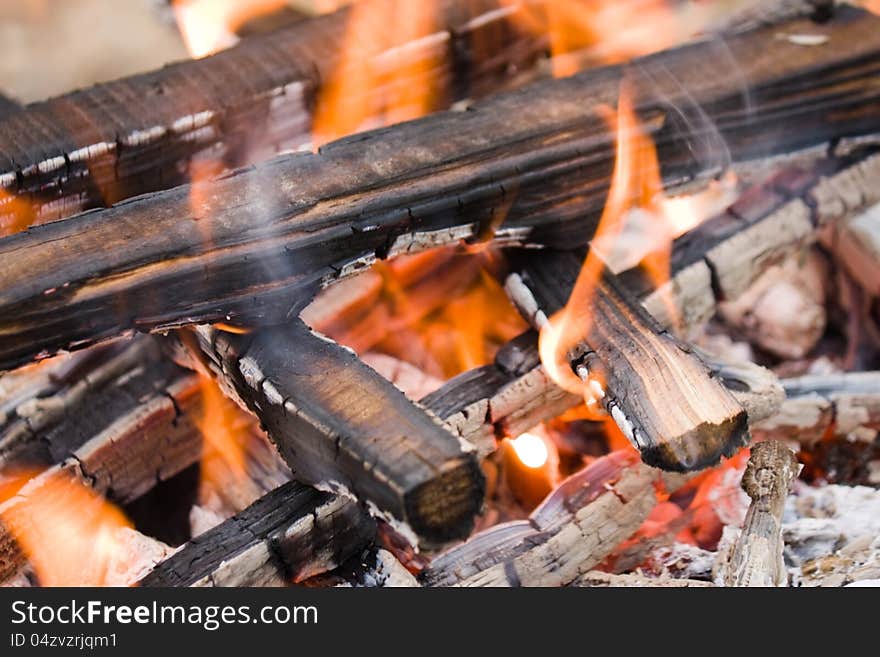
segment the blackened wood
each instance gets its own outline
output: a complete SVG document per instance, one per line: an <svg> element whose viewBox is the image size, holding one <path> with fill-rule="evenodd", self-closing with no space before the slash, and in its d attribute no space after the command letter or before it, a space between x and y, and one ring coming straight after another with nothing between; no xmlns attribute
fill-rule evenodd
<svg viewBox="0 0 880 657"><path fill-rule="evenodd" d="M603 271L587 299L567 299L582 267L582 260L573 252L526 252L515 258L514 269L506 286L515 304L544 314L539 326L555 313L563 309L581 320L581 324L569 323L578 335L565 338L561 346L567 352L559 355L584 382L585 392L592 380L605 389L598 400L641 454L646 463L669 470L701 469L731 455L748 440L747 415L735 399L691 348L661 327L625 289L610 271Z"/></svg>
<svg viewBox="0 0 880 657"><path fill-rule="evenodd" d="M235 336L203 327L197 329L202 349L212 361L214 371L233 396L256 415L298 479L326 489L350 493L409 528L423 541L436 542L467 536L482 505L484 480L473 448L448 431L440 420L406 398L397 388L359 360L353 352L313 332L297 320L288 326L259 332L251 336Z"/></svg>
<svg viewBox="0 0 880 657"><path fill-rule="evenodd" d="M367 513L351 500L316 490L295 482L289 482L268 494L235 516L190 541L166 560L159 564L138 583L145 587L180 586L244 586L271 585L280 586L305 579L333 569L364 548L373 538L376 526Z"/></svg>
<svg viewBox="0 0 880 657"><path fill-rule="evenodd" d="M333 14L312 18L274 33L246 39L234 48L205 59L174 64L163 69L99 85L28 106L22 111L0 116L0 191L17 196L19 204L0 204L0 233L64 217L84 209L106 206L135 195L172 187L188 181L192 162L202 160L215 169L230 168L255 162L284 150L294 150L310 145L313 114L322 86L335 75L343 47L364 47L351 43L351 9L344 8ZM546 36L528 31L514 9L502 10L497 0L443 0L432 10L431 29L409 44L402 35L391 34L390 47L406 47L404 57L375 52L384 80L418 88L435 89L432 99L437 110L464 96L478 96L500 86L511 72L527 65L547 49ZM374 22L393 16L392 0L365 0L373 6L359 11L375 12ZM387 82L370 91L373 96L350 98L362 112L388 91Z"/></svg>
<svg viewBox="0 0 880 657"><path fill-rule="evenodd" d="M39 227L0 242L0 256L6 265L0 275L0 368L8 368L43 353L100 340L132 327L154 329L207 321L278 322L300 309L317 289L386 256L491 233L504 213L496 239L554 246L584 243L592 236L604 201L614 158L614 137L598 108L615 101L624 74L639 88L639 80L653 79L650 96L635 99L645 126L657 140L667 182L691 178L707 163L692 154L717 148L705 121L678 121L671 105L699 103L737 159L796 149L837 137L880 129L875 100L880 97L879 19L853 9L843 9L825 26L795 19L728 38L724 45L742 76L719 75L716 44L703 42L646 58L627 69L612 67L539 84L477 104L465 112L450 112L333 142L316 154L289 155L201 186L195 197L184 187L122 203L114 208ZM830 40L822 47L805 47L777 37L778 33L824 33Z"/></svg>
<svg viewBox="0 0 880 657"><path fill-rule="evenodd" d="M782 518L785 502L792 482L798 475L800 468L793 452L780 441L768 441L754 445L742 481L742 487L752 500L742 530L726 560L720 568L722 580L726 586L746 587L786 586L788 577L783 558Z"/></svg>

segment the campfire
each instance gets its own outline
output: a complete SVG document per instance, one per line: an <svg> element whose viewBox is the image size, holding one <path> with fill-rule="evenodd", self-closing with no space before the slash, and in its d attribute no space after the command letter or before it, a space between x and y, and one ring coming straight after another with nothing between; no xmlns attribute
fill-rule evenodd
<svg viewBox="0 0 880 657"><path fill-rule="evenodd" d="M878 3L547 0L167 1L142 7L156 31L187 46L190 59L72 91L0 102L0 579L6 586L107 585L170 586L880 586L880 20ZM59 19L41 3L23 3L20 28L42 32Z"/></svg>

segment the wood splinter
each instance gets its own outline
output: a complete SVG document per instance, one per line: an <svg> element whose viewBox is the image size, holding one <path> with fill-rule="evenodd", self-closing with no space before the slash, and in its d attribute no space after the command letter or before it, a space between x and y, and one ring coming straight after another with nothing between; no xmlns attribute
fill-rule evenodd
<svg viewBox="0 0 880 657"><path fill-rule="evenodd" d="M742 480L742 487L752 500L741 532L729 556L720 568L724 585L738 587L778 587L786 585L787 575L783 559L782 516L785 502L791 484L801 470L793 452L781 442L773 440L759 443L754 446Z"/></svg>

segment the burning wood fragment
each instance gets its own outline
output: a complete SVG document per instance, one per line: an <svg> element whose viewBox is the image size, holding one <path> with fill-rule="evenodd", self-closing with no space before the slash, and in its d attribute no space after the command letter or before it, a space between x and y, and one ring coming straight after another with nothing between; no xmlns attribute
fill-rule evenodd
<svg viewBox="0 0 880 657"><path fill-rule="evenodd" d="M797 476L800 469L794 454L780 441L767 441L754 445L742 482L743 488L752 499L743 528L730 553L720 567L721 577L725 585L745 587L784 586L787 582L787 572L783 561L782 514L791 483Z"/></svg>
<svg viewBox="0 0 880 657"><path fill-rule="evenodd" d="M623 71L612 67L552 81L476 104L470 111L445 113L332 143L316 154L289 155L200 186L196 204L185 187L123 203L113 208L40 227L0 244L0 255L7 264L0 274L3 347L0 351L0 367L7 368L66 346L81 346L135 327L146 330L207 321L279 322L303 306L319 287L351 274L375 259L480 235L498 224L496 208L509 208L495 239L534 244L569 245L590 239L604 199L613 157L613 139L596 104L614 100ZM639 61L636 77L656 72L663 101L642 98L635 107L657 142L666 181L682 182L697 168L687 136L696 137L697 126L678 127L668 107L676 102L699 102L736 159L757 155L754 134L774 133L774 150L786 152L845 134L877 131L876 117L866 110L876 98L876 70L863 64L878 48L877 18L843 9L827 26L803 25L829 34L832 40L821 48L807 48L774 38L780 24L736 35L726 41L743 74L741 78L706 70L700 63L715 61L710 43L694 44ZM780 82L808 71L809 92ZM744 104L740 79L762 91ZM792 222L804 218L792 207ZM820 202L821 213L834 209ZM799 30L797 20L785 26Z"/></svg>
<svg viewBox="0 0 880 657"><path fill-rule="evenodd" d="M87 208L104 207L135 195L167 188L226 169L253 163L282 151L310 146L313 114L322 86L338 67L352 11L347 8L336 13L307 20L272 34L250 38L234 48L204 60L183 62L152 72L104 84L27 106L23 111L5 114L0 121L0 190L22 201L16 208L0 203L0 235L33 223L63 218ZM546 36L521 29L494 0L441 0L434 23L408 35L380 30L390 38L364 54L365 64L383 71L383 82L394 81L403 86L437 88L432 109L442 108L465 96L478 96L501 86L514 70L526 66L546 50ZM388 86L377 82L350 101L364 108L379 106ZM379 20L388 14L389 0L370 0ZM370 113L363 118L381 122L381 117Z"/></svg>
<svg viewBox="0 0 880 657"><path fill-rule="evenodd" d="M290 326L238 337L205 327L198 328L198 341L220 381L241 404L255 413L299 479L373 504L379 513L387 514L426 541L442 541L467 535L482 504L483 480L473 447L451 434L438 419L407 399L402 392L359 360L355 354L295 322Z"/></svg>
<svg viewBox="0 0 880 657"><path fill-rule="evenodd" d="M353 501L309 488L295 482L289 482L271 492L237 515L192 540L161 563L138 582L142 586L278 586L300 581L333 569L361 550L373 538L375 526L368 514Z"/></svg>
<svg viewBox="0 0 880 657"><path fill-rule="evenodd" d="M669 470L700 469L718 461L722 455L729 456L746 442L748 435L746 413L718 380L710 377L709 369L690 348L662 329L640 304L628 295L612 273L606 271L597 281L586 306L571 309L584 319L583 337L575 342L564 356L570 369L582 380L588 396L605 408L628 438L640 451L646 463ZM581 270L581 261L575 253L557 251L552 257L536 252L525 256L508 282L514 302L534 317L545 319L565 306L568 294Z"/></svg>
<svg viewBox="0 0 880 657"><path fill-rule="evenodd" d="M502 524L475 535L466 542L436 557L428 569L421 574L421 581L432 586L565 586L596 566L623 540L632 534L644 520L657 501L655 489L659 472L635 461L631 453L615 452L564 481L526 520Z"/></svg>

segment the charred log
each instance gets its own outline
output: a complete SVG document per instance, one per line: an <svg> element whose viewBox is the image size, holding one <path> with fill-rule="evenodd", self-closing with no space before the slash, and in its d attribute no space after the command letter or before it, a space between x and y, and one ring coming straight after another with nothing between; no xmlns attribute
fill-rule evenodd
<svg viewBox="0 0 880 657"><path fill-rule="evenodd" d="M0 205L0 233L64 217L89 208L107 206L132 196L187 183L196 167L215 171L250 164L285 150L296 150L310 145L313 114L321 90L337 73L353 10L345 8L336 13L307 20L273 33L246 39L236 47L206 59L183 62L152 72L104 84L31 105L19 112L5 113L0 106L0 189L20 202ZM394 84L436 89L434 110L447 106L458 99L484 94L502 85L512 72L526 66L547 49L546 36L524 30L514 8L504 9L496 0L442 0L427 32L407 43L402 35L390 47L404 49L404 57L387 52L365 52ZM346 99L357 108L374 107L381 114L381 95L389 91L385 83L366 96ZM377 22L393 10L389 0L370 0Z"/></svg>
<svg viewBox="0 0 880 657"><path fill-rule="evenodd" d="M482 504L483 478L473 448L448 431L439 420L406 398L403 393L358 359L352 352L309 330L304 324L295 321L290 326L256 333L250 336L235 336L203 327L197 329L202 352L210 359L210 366L231 395L259 419L298 479L329 490L348 492L408 526L423 540L431 542L466 536Z"/></svg>
<svg viewBox="0 0 880 657"><path fill-rule="evenodd" d="M300 581L333 569L364 548L374 535L375 525L367 513L351 500L312 489L295 482L289 482L268 494L234 517L192 540L157 566L138 583L142 586L278 586Z"/></svg>
<svg viewBox="0 0 880 657"><path fill-rule="evenodd" d="M645 126L657 140L667 182L683 182L707 167L692 157L715 133L699 122L682 127L670 107L699 105L716 126L736 160L763 154L755 134L774 135L774 150L786 152L846 135L878 130L880 123L872 109L880 92L880 81L874 55L880 46L876 17L844 8L824 27L796 19L732 36L725 42L743 77L719 75L712 43L701 42L644 59L629 68L606 68L495 97L464 112L449 112L335 142L316 153L286 156L201 186L194 198L186 186L121 204L113 208L37 228L2 242L0 255L8 264L0 276L3 344L0 366L6 369L42 353L103 339L133 327L145 330L209 321L277 322L299 310L318 289L367 265L375 259L472 237L568 246L591 238L604 200L614 157L613 137L596 107L614 101L622 77L654 76L656 94L635 103ZM780 32L827 32L828 44L811 49L775 37ZM741 80L754 89L747 103L741 91ZM836 210L820 202L819 212Z"/></svg>
<svg viewBox="0 0 880 657"><path fill-rule="evenodd" d="M568 301L568 297L581 269L582 259L574 252L527 252L517 257L506 286L515 304L541 328L550 316L564 308L585 320L571 349L561 356L582 381L586 392L596 387L602 405L629 439L640 451L646 463L669 470L701 469L736 451L748 440L747 417L742 408L692 349L661 327L635 299L628 294L615 276L606 270L596 282L589 299ZM585 304L572 309L567 303Z"/></svg>

